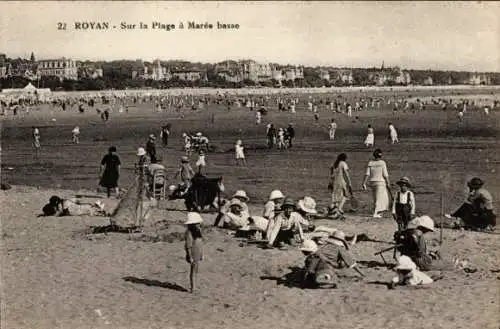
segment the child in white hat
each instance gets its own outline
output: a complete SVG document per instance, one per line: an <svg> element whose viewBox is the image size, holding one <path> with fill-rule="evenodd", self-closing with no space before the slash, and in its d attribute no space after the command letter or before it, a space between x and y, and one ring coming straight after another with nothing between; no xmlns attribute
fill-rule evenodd
<svg viewBox="0 0 500 329"><path fill-rule="evenodd" d="M201 224L203 220L200 214L195 212L189 212L187 215L187 219L185 223L186 227L185 238L185 242L186 260L190 265L190 291L191 293L195 292L199 268L199 264L203 258L203 242L201 228Z"/></svg>
<svg viewBox="0 0 500 329"><path fill-rule="evenodd" d="M399 257L397 266L395 268L396 273L397 271L397 276L393 278L389 286L390 289L394 289L398 285L407 285L411 286L424 285L432 283L433 279L426 274L418 270L416 264L412 261L410 257L402 255L404 256Z"/></svg>

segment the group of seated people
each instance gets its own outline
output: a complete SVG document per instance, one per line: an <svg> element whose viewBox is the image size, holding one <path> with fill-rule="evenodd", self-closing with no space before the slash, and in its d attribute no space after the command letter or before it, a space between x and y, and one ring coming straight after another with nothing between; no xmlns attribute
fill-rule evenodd
<svg viewBox="0 0 500 329"><path fill-rule="evenodd" d="M292 244L296 241L303 241L305 236L304 231L310 231L313 227L308 217L317 213L315 200L307 196L297 202L289 198L285 197L281 191L277 190L272 191L267 202L264 207L263 216L258 216L250 215L247 204L249 199L245 191L239 190L220 209L214 225L217 226L222 222L222 227L237 231L241 234L245 232L253 236L255 233L266 238L268 242L267 247L272 248L276 247L281 248L285 248L287 244Z"/></svg>
<svg viewBox="0 0 500 329"><path fill-rule="evenodd" d="M395 232L395 240L396 244L394 258L397 263L393 269L397 274L387 285L391 290L399 285L416 286L430 284L436 280L436 276L440 278L434 271L450 271L455 269L475 270L467 261L461 261L457 259L453 261L444 259L438 251L428 251L425 235L430 232L434 232L434 221L427 215L414 218L409 224L409 229ZM326 238L322 237L316 240L308 239L303 242L300 249L306 257L303 272L302 282L304 287L326 288L336 287L340 280L337 274L338 269L351 268L357 271L360 275L364 277L350 251L351 244L346 241L344 233L336 229L333 234Z"/></svg>
<svg viewBox="0 0 500 329"><path fill-rule="evenodd" d="M347 268L356 271L359 275L364 276L355 260L351 250L357 239L357 235L348 236L340 230L324 226L316 226L312 224L311 216L316 214L316 204L313 198L307 196L297 202L284 196L282 192L278 190L272 191L264 207L263 216L256 216L250 215L247 204L249 199L245 191L239 189L221 209L214 225L219 226L222 222L222 227L242 233L247 231L253 237L256 233L266 239L268 248L285 248L296 243L301 243L299 248L306 257L302 275L302 283L304 287L330 288L336 287L339 281L337 273L339 269ZM424 215L413 219L406 230L394 233L395 247L394 258L398 264L393 269L398 273L388 284L389 289L401 285L420 285L432 283L433 277L423 272L432 271L446 271L469 265L462 262L443 259L440 253L428 250L425 235L430 232L434 232L434 221L428 216Z"/></svg>

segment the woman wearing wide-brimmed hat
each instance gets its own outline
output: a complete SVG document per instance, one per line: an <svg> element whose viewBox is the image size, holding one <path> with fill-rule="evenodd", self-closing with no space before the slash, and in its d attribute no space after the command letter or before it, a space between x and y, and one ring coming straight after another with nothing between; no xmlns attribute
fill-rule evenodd
<svg viewBox="0 0 500 329"><path fill-rule="evenodd" d="M371 188L374 202L374 207L373 218L381 218L380 213L389 210L389 194L390 182L386 164L384 160L382 160L382 152L380 149L376 149L373 153L374 160L369 161L362 187L365 191L367 187L366 184L369 183Z"/></svg>
<svg viewBox="0 0 500 329"><path fill-rule="evenodd" d="M468 182L469 194L466 200L462 206L450 215L444 215L448 218L457 218L456 227L463 227L469 229L481 229L479 230L487 229L492 230L496 225L496 215L494 212L492 194L483 187L484 183L480 178L475 177Z"/></svg>
<svg viewBox="0 0 500 329"><path fill-rule="evenodd" d="M282 212L276 216L275 220L269 231L268 238L268 247L272 247L276 246L281 248L285 247L285 244L292 244L296 234L298 234L300 240L303 241L304 237L302 226L308 226L309 222L302 217L301 213L305 213L314 214L318 212L314 209L315 203L313 199L306 196L305 198L296 203L292 198L286 198L281 206Z"/></svg>
<svg viewBox="0 0 500 329"><path fill-rule="evenodd" d="M245 218L245 221L250 216L248 207L247 203L250 199L247 194L244 190L237 190L233 195L229 201L225 200L219 211L218 215L215 220L214 225L217 227L226 214L230 212L231 204L237 204L241 209L241 216ZM226 220L223 220L223 224L224 222Z"/></svg>

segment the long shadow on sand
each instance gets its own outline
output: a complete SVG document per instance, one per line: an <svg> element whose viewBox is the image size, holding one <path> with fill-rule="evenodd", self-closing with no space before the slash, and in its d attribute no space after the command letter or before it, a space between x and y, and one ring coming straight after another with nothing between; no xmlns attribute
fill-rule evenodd
<svg viewBox="0 0 500 329"><path fill-rule="evenodd" d="M395 265L395 264L379 262L380 261L371 260L369 261L358 261L358 263L366 267L371 268L375 268L384 267L390 269L392 269Z"/></svg>
<svg viewBox="0 0 500 329"><path fill-rule="evenodd" d="M261 281L262 280L269 280L276 281L277 286L278 285L283 285L290 288L305 288L302 283L302 279L303 271L300 267L290 267L288 268L292 271L280 277L276 276L260 276Z"/></svg>
<svg viewBox="0 0 500 329"><path fill-rule="evenodd" d="M138 284L142 284L148 286L152 286L164 288L182 292L187 292L189 291L185 288L175 283L166 282L162 282L157 280L153 280L138 278L130 276L128 276L123 278L124 281L133 283Z"/></svg>

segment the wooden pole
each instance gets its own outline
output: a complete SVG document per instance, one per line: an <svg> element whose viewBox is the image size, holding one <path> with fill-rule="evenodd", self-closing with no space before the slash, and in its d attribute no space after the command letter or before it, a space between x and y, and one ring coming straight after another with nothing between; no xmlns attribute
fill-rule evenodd
<svg viewBox="0 0 500 329"><path fill-rule="evenodd" d="M440 246L442 245L443 241L443 226L444 208L444 201L443 192L441 192L440 197L440 218L441 216L440 225L440 235L439 242Z"/></svg>

